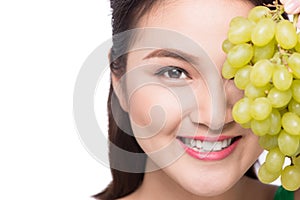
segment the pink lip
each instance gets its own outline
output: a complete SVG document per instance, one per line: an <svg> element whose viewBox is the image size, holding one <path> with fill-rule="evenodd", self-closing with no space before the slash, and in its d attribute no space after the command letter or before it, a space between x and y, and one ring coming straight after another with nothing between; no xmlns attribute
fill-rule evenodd
<svg viewBox="0 0 300 200"><path fill-rule="evenodd" d="M214 161L221 160L229 156L234 150L238 144L238 143L240 139L239 137L238 139L231 144L231 145L226 148L219 151L213 152L198 152L185 145L183 142L178 139L178 140L185 150L186 153L194 158L205 161ZM213 139L209 141L219 141L223 139L213 140ZM225 138L228 139L229 137ZM193 138L196 139L198 138ZM206 139L207 141L207 138Z"/></svg>

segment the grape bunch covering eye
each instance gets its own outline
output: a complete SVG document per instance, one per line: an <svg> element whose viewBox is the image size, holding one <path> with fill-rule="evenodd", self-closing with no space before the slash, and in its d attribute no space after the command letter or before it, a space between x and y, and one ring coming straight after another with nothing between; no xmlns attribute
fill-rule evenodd
<svg viewBox="0 0 300 200"><path fill-rule="evenodd" d="M251 128L252 132L259 136L259 143L264 149L269 151L265 161L259 169L258 177L262 183L270 183L281 177L282 186L287 190L294 191L300 188L300 75L300 33L297 34L296 21L292 22L282 17L284 10L282 5L279 5L276 0L274 4L269 6L276 9L271 10L266 6L259 6L255 7L249 12L248 17L236 17L231 21L227 37L222 46L223 50L227 55L227 59L222 68L222 75L227 79L233 79L236 87L244 91L244 97L237 102L233 107L232 114L235 121L245 128ZM290 165L284 167L285 157L290 159ZM294 19L299 18L296 15Z"/></svg>

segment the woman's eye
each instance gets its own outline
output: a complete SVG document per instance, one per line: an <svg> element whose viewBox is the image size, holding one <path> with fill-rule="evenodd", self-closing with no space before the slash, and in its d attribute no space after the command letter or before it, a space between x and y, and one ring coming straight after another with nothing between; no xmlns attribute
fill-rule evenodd
<svg viewBox="0 0 300 200"><path fill-rule="evenodd" d="M156 75L163 76L170 79L185 79L189 78L189 76L187 72L185 70L178 67L170 66L166 66L168 67L165 67L161 69L157 72L156 71Z"/></svg>

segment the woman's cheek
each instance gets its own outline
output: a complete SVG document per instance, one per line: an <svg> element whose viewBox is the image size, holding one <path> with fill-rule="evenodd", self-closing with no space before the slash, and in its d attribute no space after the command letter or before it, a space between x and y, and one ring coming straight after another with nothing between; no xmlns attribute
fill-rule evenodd
<svg viewBox="0 0 300 200"><path fill-rule="evenodd" d="M178 97L173 93L166 87L161 86L157 85L148 85L140 88L131 94L129 98L129 114L132 128L135 136L138 141L141 145L144 150L146 149L151 151L155 151L171 142L176 134L176 130L179 126L181 121L182 115L182 109Z"/></svg>

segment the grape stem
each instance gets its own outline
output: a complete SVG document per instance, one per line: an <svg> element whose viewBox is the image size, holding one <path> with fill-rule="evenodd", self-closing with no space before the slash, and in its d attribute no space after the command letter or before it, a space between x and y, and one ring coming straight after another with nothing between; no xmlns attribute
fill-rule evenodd
<svg viewBox="0 0 300 200"><path fill-rule="evenodd" d="M280 65L282 64L288 68L287 59L287 57L291 56L293 54L287 50L283 49L280 45L277 45L278 51L278 53L273 56L270 60L272 63Z"/></svg>
<svg viewBox="0 0 300 200"><path fill-rule="evenodd" d="M264 5L270 8L274 8L275 9L271 10L272 18L274 21L278 22L285 19L283 18L282 14L284 13L284 9L283 5L279 4L277 0L272 2L274 3L272 4L270 4Z"/></svg>

